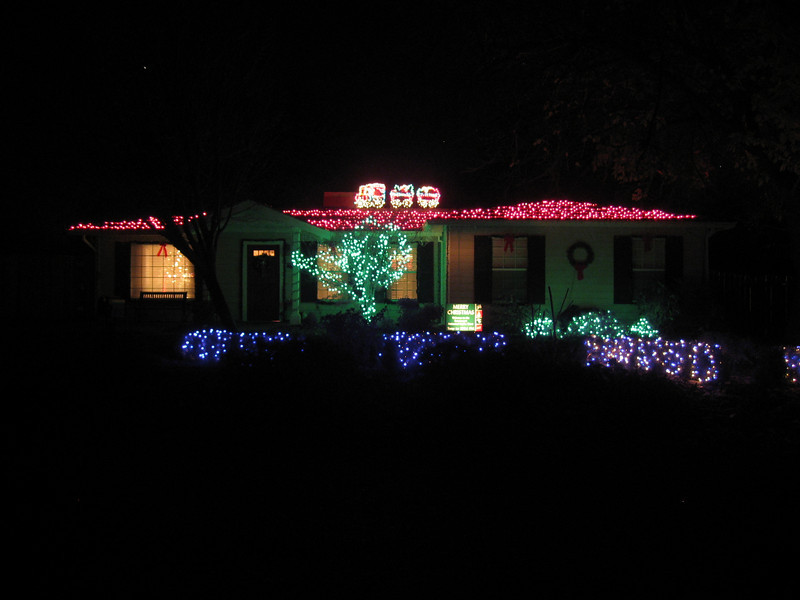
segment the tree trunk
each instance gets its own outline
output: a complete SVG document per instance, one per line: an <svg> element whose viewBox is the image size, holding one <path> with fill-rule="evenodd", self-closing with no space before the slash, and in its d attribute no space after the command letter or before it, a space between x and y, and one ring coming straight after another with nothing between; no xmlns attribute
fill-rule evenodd
<svg viewBox="0 0 800 600"><path fill-rule="evenodd" d="M237 327L231 312L226 298L220 285L214 266L206 266L194 265L202 282L208 291L211 302L215 313L224 327L232 331L236 331Z"/></svg>

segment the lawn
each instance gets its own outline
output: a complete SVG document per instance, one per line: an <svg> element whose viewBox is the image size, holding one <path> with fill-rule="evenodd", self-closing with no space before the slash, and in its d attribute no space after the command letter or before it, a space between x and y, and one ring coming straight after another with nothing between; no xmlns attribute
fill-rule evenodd
<svg viewBox="0 0 800 600"><path fill-rule="evenodd" d="M79 329L26 338L11 374L27 383L9 400L13 521L29 588L75 589L122 597L131 592L185 596L218 588L228 597L241 597L247 589L281 594L318 585L329 594L356 587L372 595L399 592L441 594L465 589L497 596L519 586L532 592L601 592L677 595L788 586L794 576L780 561L798 548L800 405L797 389L774 381L736 382L714 391L660 377L575 364L569 346L510 346L506 352L457 356L407 377L392 371L360 369L336 343L313 345L305 352L244 368L235 364L197 365L179 361L179 336L156 337L102 330Z"/></svg>

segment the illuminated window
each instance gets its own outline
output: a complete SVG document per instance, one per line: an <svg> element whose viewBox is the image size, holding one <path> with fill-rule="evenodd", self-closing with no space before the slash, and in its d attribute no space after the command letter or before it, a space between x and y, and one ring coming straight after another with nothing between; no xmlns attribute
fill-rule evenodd
<svg viewBox="0 0 800 600"><path fill-rule="evenodd" d="M404 263L401 261L394 261L392 268L403 272L402 277L395 282L388 291L387 297L389 300L410 299L417 299L417 247L413 245L410 260Z"/></svg>
<svg viewBox="0 0 800 600"><path fill-rule="evenodd" d="M403 272L402 277L393 284L387 292L387 300L412 299L417 299L417 248L413 246L410 260L406 262L400 261L393 261L392 268ZM324 255L330 247L324 244L318 244L317 264L320 269L337 274L341 280L346 280L347 274L338 270L338 266L334 262L325 260ZM334 301L345 299L345 295L330 289L318 280L317 285L317 300Z"/></svg>
<svg viewBox="0 0 800 600"><path fill-rule="evenodd" d="M327 260L324 257L329 250L333 250L334 255L336 255L336 248L323 244L318 244L317 261L318 269L337 274L337 278L345 282L347 274L338 270L338 266L335 262ZM344 299L344 294L329 288L319 279L317 282L317 300L334 301Z"/></svg>
<svg viewBox="0 0 800 600"><path fill-rule="evenodd" d="M130 289L131 297L138 298L141 292L187 292L187 298L194 298L195 292L194 268L190 261L171 244L133 244L131 248L130 268L131 272Z"/></svg>
<svg viewBox="0 0 800 600"><path fill-rule="evenodd" d="M528 296L527 274L528 268L528 241L526 237L512 237L492 237L492 301L525 301Z"/></svg>

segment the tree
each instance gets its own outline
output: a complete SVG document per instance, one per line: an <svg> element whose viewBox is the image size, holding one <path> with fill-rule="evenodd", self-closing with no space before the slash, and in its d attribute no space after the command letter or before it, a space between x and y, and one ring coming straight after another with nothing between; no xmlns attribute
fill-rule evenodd
<svg viewBox="0 0 800 600"><path fill-rule="evenodd" d="M412 256L412 249L407 236L398 226L392 223L380 225L373 218L369 217L345 234L340 243L323 248L316 256L304 256L301 251L295 250L291 256L294 266L309 272L332 291L347 295L358 303L365 320L370 321L377 312L375 296L378 291L389 287L403 275L405 268Z"/></svg>
<svg viewBox="0 0 800 600"><path fill-rule="evenodd" d="M103 150L107 155L97 162L106 168L106 195L125 202L129 209L152 215L165 227L160 232L192 262L201 290L205 288L218 319L228 328L236 328L231 310L218 281L216 259L219 238L230 219L230 210L241 201L269 197L272 174L286 170L281 145L288 136L284 92L272 65L268 37L237 23L228 28L221 19L203 29L187 24L186 29L165 26L150 47L144 44L132 57L125 53L126 64L109 78L108 125Z"/></svg>
<svg viewBox="0 0 800 600"><path fill-rule="evenodd" d="M483 100L486 105L463 116L480 145L472 172L486 173L495 185L516 196L547 195L588 196L602 201L631 203L734 221L770 244L748 249L753 264L778 263L785 272L800 274L800 217L800 115L796 100L800 94L800 41L779 3L744 0L704 3L646 3L635 0L617 0L613 2L546 5L520 14L510 13L504 27L505 37L489 36L481 69L471 78L494 92Z"/></svg>
<svg viewBox="0 0 800 600"><path fill-rule="evenodd" d="M495 32L486 43L484 62L473 78L492 91L480 109L464 115L482 147L473 170L490 173L497 183L517 194L544 193L578 195L588 193L692 212L724 212L726 217L786 216L794 205L800 179L800 120L794 100L800 92L800 44L781 8L770 3L739 0L735 2L657 5L629 0L611 2L548 5L508 15L502 38Z"/></svg>

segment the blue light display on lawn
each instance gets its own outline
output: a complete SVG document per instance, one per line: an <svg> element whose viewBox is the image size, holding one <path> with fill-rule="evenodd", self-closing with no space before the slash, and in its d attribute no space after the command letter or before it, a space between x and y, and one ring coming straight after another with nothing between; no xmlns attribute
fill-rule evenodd
<svg viewBox="0 0 800 600"><path fill-rule="evenodd" d="M401 367L408 368L429 364L471 352L497 351L506 346L506 339L502 334L496 333L487 334L458 332L440 333L414 333L397 332L383 336L385 350L379 356L383 358L391 353L396 355ZM192 332L186 335L181 348L183 356L186 360L216 363L232 352L236 352L237 359L248 360L268 358L288 342L297 341L289 333L279 333L269 334L256 332L246 333L234 333L226 330L211 329ZM388 348L394 352L387 352ZM302 341L300 347L302 352Z"/></svg>
<svg viewBox="0 0 800 600"><path fill-rule="evenodd" d="M390 335L385 335L384 340L392 345L396 352L399 363L405 369L422 366L438 362L471 352L498 351L503 349L507 344L505 336L496 332L486 334L461 332L416 333L396 332Z"/></svg>
<svg viewBox="0 0 800 600"><path fill-rule="evenodd" d="M792 383L797 383L800 378L800 345L792 347L784 347L784 359L786 363L786 378Z"/></svg>
<svg viewBox="0 0 800 600"><path fill-rule="evenodd" d="M610 338L590 335L585 338L586 366L620 367L626 369L658 373L667 376L696 382L701 385L716 382L720 379L719 345L696 341L672 341L659 338L644 338L625 336ZM401 369L408 370L443 363L463 355L504 351L507 345L507 338L502 333L444 332L431 332L419 333L396 332L383 335L384 346L379 356L383 359L396 360ZM296 351L303 352L303 341L287 333L268 334L263 332L235 333L217 328L192 332L186 335L181 348L184 358L191 361L217 363L230 353L236 353L236 360L249 361L269 359L290 342L297 342ZM783 357L786 364L786 376L789 382L795 384L800 380L800 346L783 347Z"/></svg>
<svg viewBox="0 0 800 600"><path fill-rule="evenodd" d="M293 339L290 334L282 333L269 334L262 332L248 332L236 333L225 330L210 329L192 332L186 335L181 348L184 358L191 360L213 362L218 362L227 354L233 351L237 352L240 356L252 358L262 357L268 352L275 349L276 345L285 343Z"/></svg>

